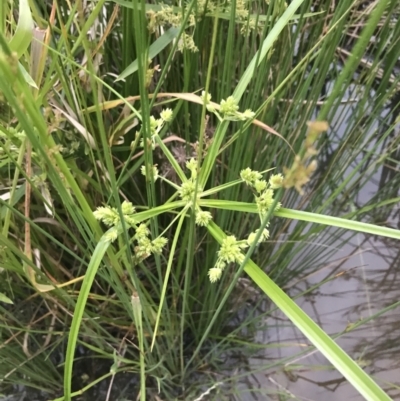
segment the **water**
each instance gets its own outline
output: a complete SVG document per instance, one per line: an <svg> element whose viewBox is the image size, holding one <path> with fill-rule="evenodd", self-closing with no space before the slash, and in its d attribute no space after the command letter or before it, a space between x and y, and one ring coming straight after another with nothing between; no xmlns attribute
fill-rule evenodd
<svg viewBox="0 0 400 401"><path fill-rule="evenodd" d="M341 267L336 272L336 277L331 281L322 285L317 292L310 296L301 298L298 303L326 332L333 336L346 330L359 321L367 318L400 299L399 264L399 248L390 246L387 242L360 234L356 234L348 245L339 250L337 254L337 265ZM346 400L364 400L361 396L353 389L318 351L312 350L298 357L294 357L305 350L310 342L278 311L274 317L278 329L268 334L268 341L282 343L282 347L273 351L269 351L266 357L272 360L276 358L292 358L289 362L275 371L267 372L261 382L270 391L272 385L289 396L294 394L298 399L331 401ZM400 375L400 345L398 341L400 334L400 305L390 311L355 330L342 335L336 342L384 388L393 387L389 384L399 385ZM318 283L329 275L332 268L331 263L327 269L323 269L303 282L304 288ZM400 397L400 389L389 391L392 398ZM273 399L266 396L256 400Z"/></svg>
<svg viewBox="0 0 400 401"><path fill-rule="evenodd" d="M348 231L344 235L348 243L342 245L343 235L337 244L333 258L329 259L317 272L309 275L305 272L303 278L298 277L286 286L292 297L330 278L316 290L300 298L297 302L307 314L334 338L342 333L336 342L395 399L400 397L400 246L398 241ZM252 393L242 399L259 401L281 399L316 400L332 401L347 400L365 400L331 365L319 352L309 347L310 343L294 325L278 310L265 323L270 329L266 332L260 332L258 342L269 344L279 343L280 347L270 349L264 353L265 360L252 360L252 368L261 370L251 382ZM380 169L361 190L354 201L361 207L381 190L380 185L384 170ZM399 228L399 203L392 210L389 217L383 216L389 226ZM354 330L349 330L357 323L392 305L396 306ZM311 251L320 245L323 253L323 239L312 238ZM267 368L273 363L284 358L289 360L277 368ZM399 196L398 189L394 188L392 197ZM296 260L295 265L302 265L302 260ZM306 249L302 254L305 258L308 253ZM343 116L343 110L339 110L338 114ZM278 398L278 392L282 398Z"/></svg>

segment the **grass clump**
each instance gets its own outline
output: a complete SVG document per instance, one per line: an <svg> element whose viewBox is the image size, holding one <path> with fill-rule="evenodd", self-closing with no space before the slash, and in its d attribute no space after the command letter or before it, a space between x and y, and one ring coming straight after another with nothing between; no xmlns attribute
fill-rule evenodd
<svg viewBox="0 0 400 401"><path fill-rule="evenodd" d="M254 334L266 310L264 295L250 302L235 302L233 292L248 300L249 287L264 292L367 400L390 399L376 383L279 288L304 272L311 273L333 253L329 245L347 229L400 239L398 230L371 223L370 211L396 202L394 175L385 183L384 198L373 198L366 206L352 200L371 176L389 163L397 169L394 154L399 140L393 136L397 120L382 112L390 101L392 113L398 113L398 78L390 73L399 58L398 4L384 0L364 10L358 2L340 2L331 14L331 1L296 0L291 2L220 3L156 4L115 0L88 3L56 1L51 4L21 1L17 11L11 2L3 2L0 16L1 170L1 281L0 374L5 391L18 384L41 389L57 400L93 393L105 382L107 399L140 398L188 399L211 393L230 395L230 379L222 359L231 351L240 348L247 356L266 346L254 343ZM308 238L314 237L327 246L325 252L316 246L300 259ZM133 388L115 384L125 376L134 377ZM337 69L347 47L351 56ZM244 271L253 282L242 288ZM322 230L325 224L337 229L332 235ZM355 41L354 30L361 24L364 28ZM363 58L374 60L368 68L362 67ZM338 126L345 121L345 132L338 135ZM232 323L241 315L247 316L234 327ZM353 201L351 212L343 210Z"/></svg>

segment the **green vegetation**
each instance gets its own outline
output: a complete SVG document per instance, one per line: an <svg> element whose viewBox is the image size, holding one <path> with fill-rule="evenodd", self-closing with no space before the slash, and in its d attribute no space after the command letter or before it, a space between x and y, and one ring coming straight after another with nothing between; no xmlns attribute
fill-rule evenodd
<svg viewBox="0 0 400 401"><path fill-rule="evenodd" d="M229 366L223 361L234 351L249 356L278 344L258 344L254 335L274 308L278 307L366 400L391 400L387 393L316 324L297 305L282 287L294 278L317 271L347 239L341 238L347 229L400 240L400 231L383 224L398 199L399 175L388 173L377 194L367 202L357 202L357 194L378 170L396 171L399 137L393 134L399 122L400 75L392 73L400 60L400 6L397 0L382 0L378 2L320 0L202 2L153 4L138 0L50 1L1 2L0 10L1 259L0 302L0 390L7 393L15 383L47 392L47 399L68 400L88 393L97 385L106 383L113 399L200 399L204 393L217 400L234 398L238 371L224 375ZM134 381L135 394L119 381L121 377ZM249 288L260 292L249 304ZM398 306L393 303L382 314ZM243 286L246 275L252 280Z"/></svg>

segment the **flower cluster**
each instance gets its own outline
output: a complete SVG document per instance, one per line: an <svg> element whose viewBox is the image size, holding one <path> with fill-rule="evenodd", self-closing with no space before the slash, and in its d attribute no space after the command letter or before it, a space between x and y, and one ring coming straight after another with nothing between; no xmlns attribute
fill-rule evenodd
<svg viewBox="0 0 400 401"><path fill-rule="evenodd" d="M227 264L232 263L236 263L240 264L244 261L244 256L242 252L253 244L258 234L258 230L250 234L246 240L238 241L235 236L228 236L223 239L220 250L218 252L218 258L215 265L209 270L208 275L211 283L218 281L221 277L223 271ZM261 234L258 243L265 242L269 237L269 231L266 229L264 229Z"/></svg>
<svg viewBox="0 0 400 401"><path fill-rule="evenodd" d="M152 254L161 254L163 247L167 244L168 240L163 237L159 237L152 241L149 237L150 231L147 226L147 225L143 223L136 228L136 232L133 238L137 241L137 246L134 247L135 255L137 263L141 262Z"/></svg>
<svg viewBox="0 0 400 401"><path fill-rule="evenodd" d="M194 53L197 52L198 52L198 47L196 46L192 35L186 34L184 31L178 43L178 49L181 53L184 49L189 50Z"/></svg>
<svg viewBox="0 0 400 401"><path fill-rule="evenodd" d="M163 248L167 243L167 239L163 237L159 237L153 240L149 239L150 231L145 223L137 225L134 217L135 209L130 202L124 201L121 205L123 219L127 225L135 229L135 234L133 238L138 244L134 247L137 264L152 254L160 254ZM96 219L101 221L107 226L111 227L105 235L105 238L111 242L116 239L121 230L121 219L117 209L109 207L99 207L93 213Z"/></svg>
<svg viewBox="0 0 400 401"><path fill-rule="evenodd" d="M225 116L235 116L239 109L237 101L235 100L233 96L229 96L226 100L221 100L220 107L220 112Z"/></svg>
<svg viewBox="0 0 400 401"><path fill-rule="evenodd" d="M262 179L262 174L256 171L252 171L249 167L241 171L240 175L243 181L248 185L254 188L256 194L255 198L257 206L261 219L262 219L271 207L274 202L274 190L281 187L283 182L283 176L280 174L272 175L268 182ZM275 208L276 212L280 207L281 205L279 201Z"/></svg>
<svg viewBox="0 0 400 401"><path fill-rule="evenodd" d="M316 160L311 160L318 152L314 146L320 135L329 129L329 124L325 121L311 121L307 123L309 130L304 145L300 154L296 155L292 165L290 168L284 167L283 169L285 176L283 184L284 188L289 188L293 187L298 191L301 196L305 193L303 188L310 180L318 165Z"/></svg>
<svg viewBox="0 0 400 401"><path fill-rule="evenodd" d="M246 0L236 0L234 4L232 1L222 2L218 2L214 0L197 0L196 5L193 9L189 8L188 2L180 7L169 6L165 4L161 4L161 8L157 8L157 11L150 9L146 10L146 15L148 19L148 29L151 33L155 33L160 27L166 28L171 26L180 28L188 13L190 13L187 20L186 28L195 27L198 22L205 16L212 16L217 14L222 15L229 15L232 11L232 7L234 7L235 19L244 26L243 31L253 28L248 26L249 14L249 7L250 3ZM250 18L253 22L255 26L255 18ZM259 26L262 24L262 21L257 21ZM261 31L262 25L259 29Z"/></svg>
<svg viewBox="0 0 400 401"><path fill-rule="evenodd" d="M210 212L201 210L200 208L197 208L195 218L195 223L200 226L206 227L212 219L212 216Z"/></svg>
<svg viewBox="0 0 400 401"><path fill-rule="evenodd" d="M226 100L221 100L220 107L218 112L215 106L211 102L211 95L203 91L201 97L202 101L206 104L207 110L213 113L218 117L220 121L224 120L235 121L244 121L250 119L252 119L256 114L249 109L247 109L242 114L239 110L238 102L233 96L229 96Z"/></svg>
<svg viewBox="0 0 400 401"><path fill-rule="evenodd" d="M196 190L197 170L198 161L193 158L186 162L186 166L189 171L191 175L189 179L183 183L178 191L180 196L183 200L189 204L191 204L193 201L194 194ZM202 188L197 185L197 198L201 194Z"/></svg>
<svg viewBox="0 0 400 401"><path fill-rule="evenodd" d="M120 221L120 216L116 208L106 207L98 207L93 213L95 218L101 221L109 227L115 227L119 225ZM130 202L124 201L121 205L122 212L124 220L128 225L134 227L135 225L135 220L133 216L135 212L135 208L133 206Z"/></svg>
<svg viewBox="0 0 400 401"><path fill-rule="evenodd" d="M150 170L153 176L152 178L154 182L158 179L159 175L159 171L157 167L154 164ZM140 169L142 174L143 175L148 179L146 172L146 168L144 164Z"/></svg>
<svg viewBox="0 0 400 401"><path fill-rule="evenodd" d="M183 20L183 15L180 8L176 8L169 6L165 5L161 5L161 9L159 11L149 10L146 12L148 19L148 29L151 33L155 33L159 27L173 26L174 27L181 27ZM193 51L198 51L193 39L193 34L189 34L185 32L183 32L180 43L178 45L179 52L185 49ZM198 18L192 12L189 16L188 21L187 28L191 27L195 25Z"/></svg>
<svg viewBox="0 0 400 401"><path fill-rule="evenodd" d="M197 177L197 169L198 161L193 158L186 162L186 166L191 173L191 177L187 181L183 182L178 191L179 194L182 200L184 200L188 205L193 206L193 200L197 184L197 199L201 196L202 188L196 183ZM211 213L200 209L196 202L194 206L195 210L195 221L197 225L202 226L207 226L212 219Z"/></svg>
<svg viewBox="0 0 400 401"><path fill-rule="evenodd" d="M211 283L218 281L221 277L223 271L227 264L232 263L236 263L241 264L244 259L243 251L247 248L252 246L258 237L257 245L268 240L270 234L268 229L264 228L261 233L259 229L249 234L247 239L239 241L233 236L227 236L222 242L220 250L218 252L218 258L215 265L209 270L208 275ZM255 197L261 220L268 211L274 202L274 190L281 187L283 182L283 176L280 174L272 175L268 182L262 179L262 173L247 168L241 171L240 175L243 181L254 189L256 193ZM281 206L279 202L277 207Z"/></svg>
<svg viewBox="0 0 400 401"><path fill-rule="evenodd" d="M151 140L151 144L153 151L155 148L155 138L159 133L163 127L166 122L172 121L173 115L173 111L168 108L163 110L162 110L160 114L160 118L156 119L154 116L150 116L150 126ZM148 170L144 164L140 169L142 174L146 177L147 180L151 180L149 179L152 178L147 176L149 171L152 176L153 181L155 182L159 176L159 171L156 165L150 166ZM144 148L144 142L142 138L139 145Z"/></svg>
<svg viewBox="0 0 400 401"><path fill-rule="evenodd" d="M247 244L243 242L237 241L235 236L228 236L223 239L220 250L218 252L218 258L215 265L208 271L208 275L211 283L218 281L221 277L222 273L224 269L228 263L240 263L244 260L244 256L241 250L247 247Z"/></svg>
<svg viewBox="0 0 400 401"><path fill-rule="evenodd" d="M26 136L24 131L19 131L9 126L5 132L0 131L0 159L8 160L10 155L16 158L18 157L20 151L20 147Z"/></svg>
<svg viewBox="0 0 400 401"><path fill-rule="evenodd" d="M155 148L155 136L158 135L161 130L166 122L168 122L172 121L173 115L173 111L168 108L160 112L160 118L156 119L154 116L150 116L150 129L152 145L153 151ZM144 148L144 143L142 138L139 145Z"/></svg>

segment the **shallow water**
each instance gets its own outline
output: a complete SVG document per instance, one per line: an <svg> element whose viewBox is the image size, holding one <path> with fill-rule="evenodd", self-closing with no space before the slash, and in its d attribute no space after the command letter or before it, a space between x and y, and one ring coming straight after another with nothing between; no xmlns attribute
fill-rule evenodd
<svg viewBox="0 0 400 401"><path fill-rule="evenodd" d="M397 303L394 308L352 331L346 332L337 339L337 343L355 360L386 390L393 399L400 398L400 245L398 241L352 232L346 232L347 244L338 246L332 258L316 272L303 279L298 278L287 286L289 294L293 297L330 277L330 280L311 293L299 298L297 302L308 315L333 337L344 332L362 319L366 319L385 308ZM279 310L265 323L273 329L259 333L259 342L281 344L281 348L272 348L265 352L265 361L254 360L251 365L255 369L265 367L264 371L256 375L250 386L254 391L242 400L276 400L278 391L286 399L337 401L342 400L360 400L364 399L330 364L318 351L309 348L309 342ZM380 169L360 192L358 205L364 205L379 189L379 184L382 174ZM385 223L394 228L399 228L399 204L396 204ZM291 359L278 369L267 369L268 364L284 358ZM315 237L309 251L324 242ZM307 249L302 254L307 256Z"/></svg>
<svg viewBox="0 0 400 401"><path fill-rule="evenodd" d="M344 331L359 320L367 318L382 309L400 300L399 259L399 247L391 247L385 242L358 234L352 238L351 244L338 250L337 257L345 259L336 273L338 277L320 287L317 294L300 299L298 303L326 332L333 336ZM306 349L310 342L278 311L275 316L278 329L269 333L268 341L283 344L281 348L268 351L266 358L271 360L288 357L292 360L278 370L256 376L269 393L273 387L289 397L294 395L297 399L333 401L346 400L364 400L361 396L353 389L318 351L311 350L300 356L295 357ZM382 386L387 389L400 384L400 305L392 310L353 331L344 334L337 339L338 344L371 375ZM318 283L331 273L326 269L310 277L302 284L306 287ZM400 396L400 388L388 391L393 399ZM259 393L256 399L261 401L275 398Z"/></svg>

